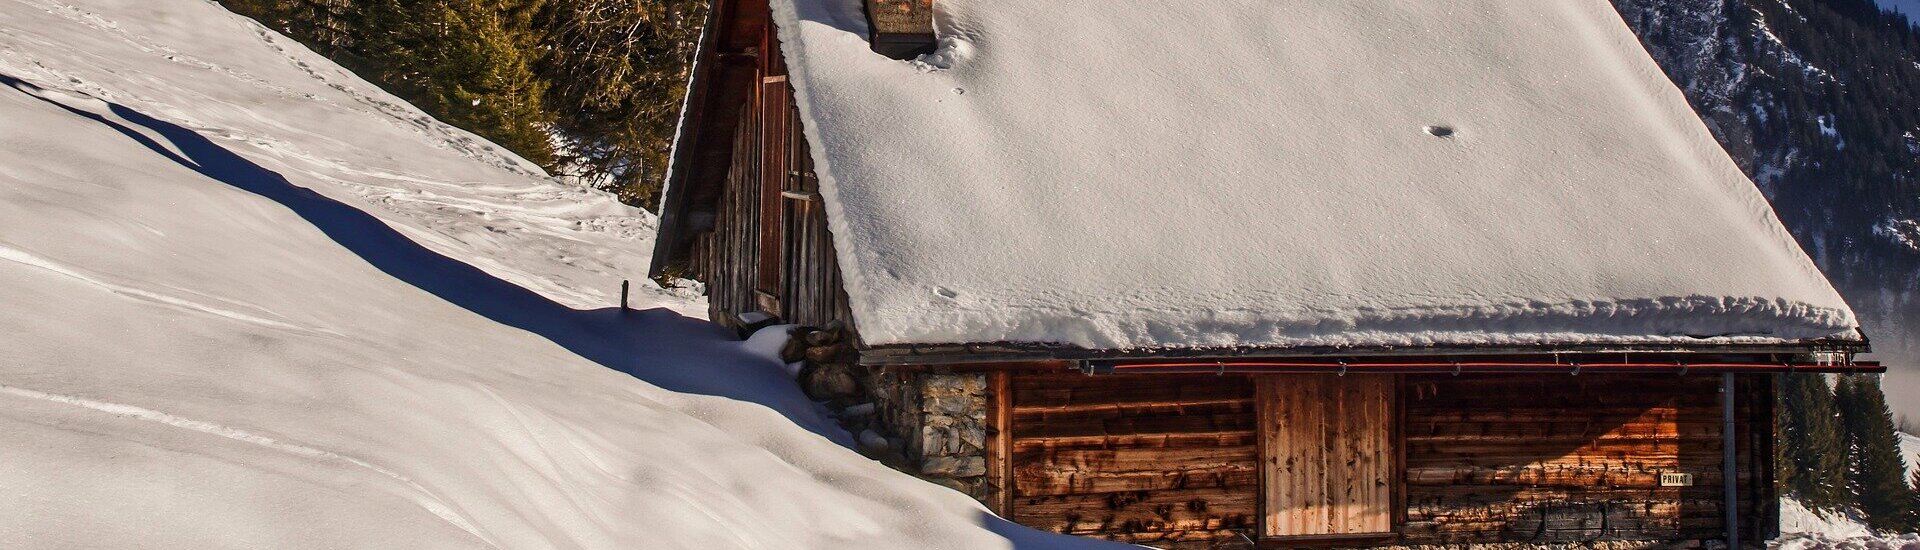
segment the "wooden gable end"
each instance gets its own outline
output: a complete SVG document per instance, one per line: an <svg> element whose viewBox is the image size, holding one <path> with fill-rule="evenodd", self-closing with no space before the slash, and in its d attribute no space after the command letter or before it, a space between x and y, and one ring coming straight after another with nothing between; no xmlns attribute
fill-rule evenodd
<svg viewBox="0 0 1920 550"><path fill-rule="evenodd" d="M719 1L712 5L694 64L686 102L671 158L671 166L659 213L661 220L650 270L650 276L675 275L705 278L692 258L695 241L701 235L715 230L720 200L729 168L734 164L735 135L742 120L741 112L750 100L763 55L762 41L772 25L765 1Z"/></svg>
<svg viewBox="0 0 1920 550"><path fill-rule="evenodd" d="M708 286L710 318L723 324L733 324L741 314L759 310L791 323L819 326L834 320L851 321L818 185L777 36L762 0L742 0L715 4L712 32L703 48L675 160L677 164L662 209L662 230L656 246L654 275L672 273L703 280Z"/></svg>

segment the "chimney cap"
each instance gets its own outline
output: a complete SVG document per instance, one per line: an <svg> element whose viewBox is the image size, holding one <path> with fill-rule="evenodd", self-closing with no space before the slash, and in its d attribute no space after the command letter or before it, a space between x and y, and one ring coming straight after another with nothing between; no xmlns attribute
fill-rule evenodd
<svg viewBox="0 0 1920 550"><path fill-rule="evenodd" d="M935 51L935 40L932 22L933 0L866 0L865 5L871 29L870 43L873 51L895 59L910 59Z"/></svg>

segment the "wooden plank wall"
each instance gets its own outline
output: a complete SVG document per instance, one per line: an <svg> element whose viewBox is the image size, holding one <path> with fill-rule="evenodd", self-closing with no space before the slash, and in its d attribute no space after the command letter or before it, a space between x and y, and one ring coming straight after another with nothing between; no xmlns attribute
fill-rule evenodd
<svg viewBox="0 0 1920 550"><path fill-rule="evenodd" d="M758 149L760 156L759 177L754 180L763 189L759 193L760 203L757 215L761 217L758 238L759 245L756 283L757 297L762 310L783 316L779 302L784 277L783 248L786 227L781 218L786 200L782 193L789 172L791 127L797 120L792 116L791 93L783 62L778 60L777 43L767 46L772 54L771 63L762 73L756 98L760 129Z"/></svg>
<svg viewBox="0 0 1920 550"><path fill-rule="evenodd" d="M734 135L735 145L712 231L694 240L693 259L708 286L710 319L730 325L736 315L752 311L767 311L791 323L818 326L833 320L851 320L824 209L798 111L792 100L792 90L771 25L761 41L760 65Z"/></svg>
<svg viewBox="0 0 1920 550"><path fill-rule="evenodd" d="M1332 535L1382 534L1391 532L1396 509L1393 492L1397 471L1394 429L1395 376L1386 374L1335 376L1314 374L1256 376L1261 456L1265 470L1263 533L1269 537L1306 537Z"/></svg>
<svg viewBox="0 0 1920 550"><path fill-rule="evenodd" d="M729 325L735 315L759 309L756 298L760 245L761 217L759 213L761 202L759 133L758 116L742 116L736 131L732 166L728 170L713 232L696 243L696 257L706 278L710 319Z"/></svg>
<svg viewBox="0 0 1920 550"><path fill-rule="evenodd" d="M1595 540L1697 540L1722 538L1722 441L1718 375L1517 375L1409 376L1404 386L1407 513L1403 543L1568 542ZM1742 376L1738 413L1744 425L1739 442L1743 518L1749 518L1754 540L1777 523L1771 475L1771 378L1763 376ZM1693 487L1659 487L1660 472L1692 473Z"/></svg>
<svg viewBox="0 0 1920 550"><path fill-rule="evenodd" d="M1256 522L1259 475L1255 448L1253 384L1246 377L1203 375L1116 375L1092 377L1075 374L1024 374L1011 376L1012 520L1054 532L1146 543L1237 538L1236 530L1252 533Z"/></svg>
<svg viewBox="0 0 1920 550"><path fill-rule="evenodd" d="M802 134L797 107L789 103L789 116L793 122L787 126L791 135L786 142L789 171L783 191L784 200L786 281L783 293L785 318L790 322L803 325L820 326L834 320L851 321L850 310L837 264L837 259L824 207L819 194L819 182L813 171L813 162L806 139Z"/></svg>

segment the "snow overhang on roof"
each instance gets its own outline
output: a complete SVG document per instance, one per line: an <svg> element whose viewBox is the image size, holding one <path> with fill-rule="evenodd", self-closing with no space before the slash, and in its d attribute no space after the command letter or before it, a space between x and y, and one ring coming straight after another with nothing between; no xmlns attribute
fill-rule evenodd
<svg viewBox="0 0 1920 550"><path fill-rule="evenodd" d="M854 316L866 345L1020 342L1093 349L1349 346L1495 346L1573 344L1723 345L1860 340L1854 316L1605 0L1522 0L1329 2L1088 0L939 0L934 16L940 49L911 62L890 59L870 50L861 0L773 0L773 9L812 149Z"/></svg>

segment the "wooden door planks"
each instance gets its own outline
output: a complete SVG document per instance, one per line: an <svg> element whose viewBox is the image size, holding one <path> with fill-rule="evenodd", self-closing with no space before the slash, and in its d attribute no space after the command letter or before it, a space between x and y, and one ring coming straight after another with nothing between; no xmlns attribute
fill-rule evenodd
<svg viewBox="0 0 1920 550"><path fill-rule="evenodd" d="M1261 447L1267 485L1264 494L1264 535L1271 537L1287 537L1384 533L1392 531L1394 462L1393 422L1395 387L1392 375L1271 375L1258 377L1256 393L1260 411Z"/></svg>

